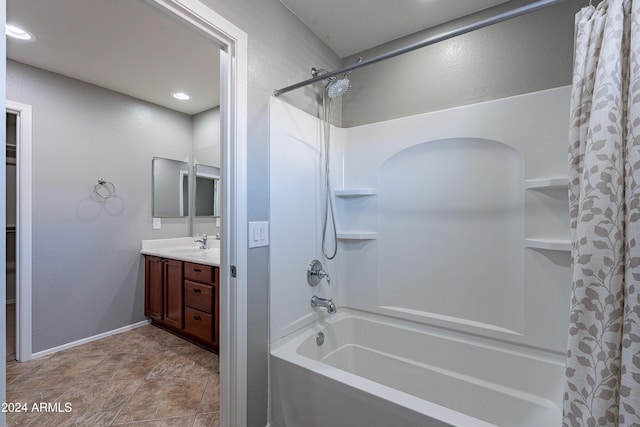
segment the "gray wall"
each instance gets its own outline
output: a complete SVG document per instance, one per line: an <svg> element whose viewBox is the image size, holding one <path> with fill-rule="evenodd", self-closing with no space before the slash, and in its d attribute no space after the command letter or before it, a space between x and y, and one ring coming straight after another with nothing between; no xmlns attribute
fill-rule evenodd
<svg viewBox="0 0 640 427"><path fill-rule="evenodd" d="M215 107L192 116L193 144L193 164L202 164L220 167L220 107ZM212 237L220 232L220 228L216 226L216 219L209 217L204 217L192 216L192 235L201 234L206 234ZM193 204L194 208L193 212L196 212L195 207L202 196L198 191L198 184L195 187Z"/></svg>
<svg viewBox="0 0 640 427"><path fill-rule="evenodd" d="M176 159L188 159L191 153L191 120L188 116L92 85L12 61L7 61L7 98L33 107L33 351L37 352L144 320L143 309L143 265L139 252L141 239L180 237L188 235L188 219L162 219L162 230L152 230L151 187L151 164L154 156ZM115 185L117 197L109 203L101 203L91 199L91 191L99 178L107 179Z"/></svg>
<svg viewBox="0 0 640 427"><path fill-rule="evenodd" d="M547 89L571 84L573 50L574 14L588 3L583 0L570 0L553 6L497 24L385 61L354 71L351 76L353 87L343 99L342 125L348 127L438 110ZM352 64L359 55L367 59L453 28L452 24L429 29L344 59L343 65ZM479 18L526 3L531 1L514 0L503 5L461 20L462 23L474 22Z"/></svg>
<svg viewBox="0 0 640 427"><path fill-rule="evenodd" d="M248 221L268 220L269 204L269 114L269 98L274 90L310 77L311 67L334 69L340 67L341 61L287 9L277 0L201 0L207 5L248 34ZM248 426L264 427L267 419L267 357L268 335L268 248L255 248L248 251L248 328L247 345L248 359L247 363L248 375ZM284 100L312 114L317 112L315 88L309 87L281 96ZM337 105L334 110L340 113Z"/></svg>

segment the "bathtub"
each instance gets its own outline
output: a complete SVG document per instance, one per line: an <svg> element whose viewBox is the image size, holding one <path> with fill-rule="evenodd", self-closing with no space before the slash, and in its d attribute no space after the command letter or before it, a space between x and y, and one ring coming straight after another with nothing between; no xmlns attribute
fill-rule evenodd
<svg viewBox="0 0 640 427"><path fill-rule="evenodd" d="M341 308L337 314L325 317L314 325L285 337L273 344L270 353L271 397L271 427L365 427L460 426L549 427L561 425L562 384L564 365L563 356L497 342L444 330L430 329L405 321ZM324 333L324 343L318 346L316 339L319 332Z"/></svg>

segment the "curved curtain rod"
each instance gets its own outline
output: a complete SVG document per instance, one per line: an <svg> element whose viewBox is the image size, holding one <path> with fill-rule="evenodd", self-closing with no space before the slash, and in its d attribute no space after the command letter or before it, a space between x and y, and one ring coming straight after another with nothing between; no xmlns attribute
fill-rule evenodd
<svg viewBox="0 0 640 427"><path fill-rule="evenodd" d="M331 77L395 57L472 31L473 31L513 18L553 5L561 3L567 0L539 0L531 3L490 17L462 27L439 34L409 45L339 69L334 71L328 72L316 77L308 79L281 89L275 89L272 94L276 97L285 93Z"/></svg>

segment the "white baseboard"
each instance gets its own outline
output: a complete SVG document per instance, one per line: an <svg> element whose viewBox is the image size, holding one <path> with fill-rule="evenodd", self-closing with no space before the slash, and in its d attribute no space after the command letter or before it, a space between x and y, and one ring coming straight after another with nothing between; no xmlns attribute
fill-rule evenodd
<svg viewBox="0 0 640 427"><path fill-rule="evenodd" d="M52 348L35 353L33 353L31 359L39 358L45 356L80 345L101 339L110 336L114 335L141 327L146 325L150 323L149 319L133 324L129 325L110 331L65 344Z"/></svg>

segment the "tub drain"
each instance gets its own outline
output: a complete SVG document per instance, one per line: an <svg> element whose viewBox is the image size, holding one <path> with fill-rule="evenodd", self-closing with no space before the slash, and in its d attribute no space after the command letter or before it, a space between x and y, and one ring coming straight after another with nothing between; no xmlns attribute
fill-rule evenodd
<svg viewBox="0 0 640 427"><path fill-rule="evenodd" d="M321 346L324 342L325 337L324 336L323 332L319 332L316 337L316 342L318 346Z"/></svg>

